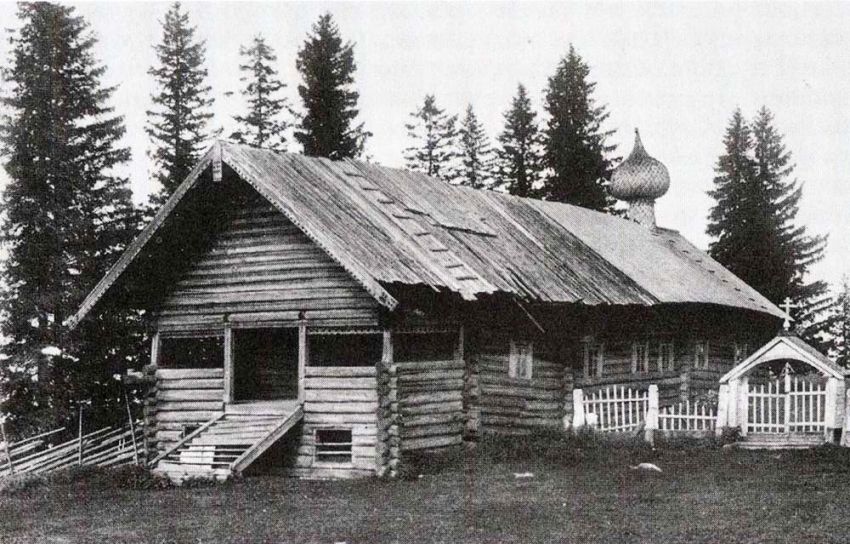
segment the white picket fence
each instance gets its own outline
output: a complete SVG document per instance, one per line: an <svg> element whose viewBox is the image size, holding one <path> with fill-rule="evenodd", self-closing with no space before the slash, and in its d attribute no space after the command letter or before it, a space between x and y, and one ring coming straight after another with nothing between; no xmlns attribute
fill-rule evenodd
<svg viewBox="0 0 850 544"><path fill-rule="evenodd" d="M717 415L717 411L715 407L708 406L703 403L693 403L688 401L667 407L660 408L658 417L659 429L662 431L681 431L686 432L713 431L716 427Z"/></svg>
<svg viewBox="0 0 850 544"><path fill-rule="evenodd" d="M573 394L573 419L572 424L573 428L590 427L602 432L632 432L642 429L648 432L648 440L652 431L658 430L666 432L709 432L716 428L717 410L704 404L687 401L659 409L658 385L651 385L645 390L630 389L624 386L611 386L587 394L581 389L574 389Z"/></svg>
<svg viewBox="0 0 850 544"><path fill-rule="evenodd" d="M636 430L645 424L651 405L657 406L657 386L650 386L649 390L640 391L622 386L610 386L585 396L581 389L573 390L574 408L574 418L573 425L577 428L587 425L603 432L628 432Z"/></svg>

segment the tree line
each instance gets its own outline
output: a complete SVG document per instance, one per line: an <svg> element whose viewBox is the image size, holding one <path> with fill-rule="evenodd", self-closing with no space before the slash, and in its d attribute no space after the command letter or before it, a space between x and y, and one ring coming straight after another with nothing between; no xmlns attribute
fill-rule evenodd
<svg viewBox="0 0 850 544"><path fill-rule="evenodd" d="M122 391L117 376L146 364L145 316L125 308L111 307L69 332L64 323L149 217L168 198L192 169L210 138L214 104L205 63L206 48L179 2L170 5L162 22L162 38L155 46L156 64L147 71L156 84L145 126L160 188L141 209L133 206L128 179L114 172L130 159L130 150L119 143L125 131L123 117L110 105L115 89L102 83L106 68L94 54L97 41L87 22L70 7L52 3L21 3L18 10L21 27L11 35L11 54L3 63L4 91L0 146L10 181L4 191L1 233L9 252L2 271L2 334L9 341L0 347L0 388L3 413L14 415L13 427L20 432L72 420L82 404L95 420L109 421L120 409ZM616 212L606 185L617 162L607 107L596 102L588 64L571 45L543 89L543 115L535 111L527 88L521 83L503 115L503 128L491 143L471 104L459 118L440 108L434 95L427 95L405 123L411 144L403 151L407 167L449 182L578 205L605 212ZM716 165L708 227L711 255L775 303L788 296L803 306L801 331L844 364L850 363L846 341L850 326L850 289L845 281L838 295L831 295L825 282L809 280L811 266L824 256L826 238L810 235L795 219L803 186L793 178L793 163L770 111L764 108L750 121L735 110L724 137L725 150ZM362 157L371 134L359 120L354 43L344 40L331 14L322 14L313 26L294 59L302 80L296 88L302 107L298 113L284 96L275 53L261 35L240 49L240 91L244 106L226 137L245 144L283 151L296 141L304 154L338 159Z"/></svg>

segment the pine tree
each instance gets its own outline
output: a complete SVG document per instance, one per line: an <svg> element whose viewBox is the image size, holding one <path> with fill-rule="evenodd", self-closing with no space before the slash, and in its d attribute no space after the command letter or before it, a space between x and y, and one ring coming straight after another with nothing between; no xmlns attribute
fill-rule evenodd
<svg viewBox="0 0 850 544"><path fill-rule="evenodd" d="M458 145L457 156L459 161L458 184L477 189L492 187L492 176L493 164L492 151L483 127L474 112L471 103L467 108L463 119L460 124L457 141Z"/></svg>
<svg viewBox="0 0 850 544"><path fill-rule="evenodd" d="M612 209L614 202L607 190L606 183L610 178L613 160L608 156L615 148L605 142L614 132L603 130L602 125L609 116L606 107L597 105L593 97L596 84L589 81L590 69L571 44L568 53L561 61L554 75L550 77L545 95L545 109L548 114L548 121L544 131L545 151L544 158L546 166L551 172L544 181L542 195L545 199L568 203L596 210L608 211Z"/></svg>
<svg viewBox="0 0 850 544"><path fill-rule="evenodd" d="M710 255L771 301L778 303L788 296L802 307L796 315L803 338L815 342L820 328L818 315L828 306L827 285L821 281L808 282L808 273L811 266L822 258L826 243L826 237L807 235L805 227L795 224L802 187L792 176L794 169L790 152L786 150L782 135L774 128L772 112L762 107L751 125L746 122L739 109L734 112L724 136L725 151L718 160L713 190L708 193L717 201L710 211L707 232L713 239L710 245Z"/></svg>
<svg viewBox="0 0 850 544"><path fill-rule="evenodd" d="M408 169L419 171L436 178L451 182L457 176L452 166L455 158L455 143L457 136L457 116L450 116L446 114L444 109L438 107L434 95L426 95L422 106L410 115L413 121L405 125L408 132L408 136L414 143L404 150L404 155Z"/></svg>
<svg viewBox="0 0 850 544"><path fill-rule="evenodd" d="M297 88L306 112L294 137L302 144L305 155L327 157L332 159L355 158L362 155L366 140L372 134L365 130L363 123L352 126L359 112L356 105L360 94L352 89L356 67L353 52L354 45L350 42L344 43L330 13L326 13L312 26L312 31L297 55L296 67L303 77L303 84Z"/></svg>
<svg viewBox="0 0 850 544"><path fill-rule="evenodd" d="M167 12L162 23L163 31L162 41L154 47L159 65L149 69L148 73L154 77L158 90L152 97L154 108L147 111L148 121L146 131L153 144L152 158L158 169L154 177L163 186L151 202L156 206L161 205L174 191L190 172L198 160L209 134L206 130L207 124L213 115L210 110L214 100L209 95L211 87L206 84L207 71L204 67L205 57L205 42L195 40L195 27L190 25L188 14L182 10L180 2L175 2Z"/></svg>
<svg viewBox="0 0 850 544"><path fill-rule="evenodd" d="M247 103L248 113L233 118L238 124L238 129L231 134L231 139L240 143L277 150L286 149L286 132L292 124L279 118L285 112L292 116L293 112L289 106L287 99L279 94L286 86L278 77L278 73L273 64L277 59L272 48L268 46L264 38L258 34L253 40L251 47L240 47L240 54L248 60L238 68L245 74L239 80L245 84L241 92Z"/></svg>
<svg viewBox="0 0 850 544"><path fill-rule="evenodd" d="M9 181L3 194L2 236L9 244L9 253L3 271L3 334L12 341L2 349L9 360L0 368L5 413L15 415L17 430L51 424L70 418L79 403L93 400L102 414L111 412L108 401L117 402L118 385L110 375L129 361L140 337L138 316L110 311L70 334L64 324L136 231L139 218L133 207L127 179L114 175L115 168L130 159L130 150L119 145L125 130L122 119L109 104L115 88L101 84L105 68L93 57L96 40L84 19L76 15L74 8L47 3L21 3L17 13L22 25L11 39L12 53L2 75L9 84L2 101L7 111L2 123L2 150ZM46 348L55 353L50 358L41 352Z"/></svg>
<svg viewBox="0 0 850 544"><path fill-rule="evenodd" d="M499 187L514 195L524 197L533 196L542 171L542 141L536 119L536 114L533 110L525 87L520 83L509 110L504 113L504 128L498 139L500 146L497 150L497 175Z"/></svg>

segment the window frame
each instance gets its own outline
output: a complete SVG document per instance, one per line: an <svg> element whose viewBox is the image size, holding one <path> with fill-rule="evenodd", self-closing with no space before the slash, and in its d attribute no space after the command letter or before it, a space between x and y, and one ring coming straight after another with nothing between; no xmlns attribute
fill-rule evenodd
<svg viewBox="0 0 850 544"><path fill-rule="evenodd" d="M510 339L509 352L508 377L516 379L527 380L533 379L533 341L529 340L520 340Z"/></svg>
<svg viewBox="0 0 850 544"><path fill-rule="evenodd" d="M596 342L592 339L586 339L583 343L584 373L585 378L600 377L604 376L604 366L605 362L604 353L605 342Z"/></svg>
<svg viewBox="0 0 850 544"><path fill-rule="evenodd" d="M710 345L708 340L694 342L694 369L708 369L710 360L709 356L710 350Z"/></svg>
<svg viewBox="0 0 850 544"><path fill-rule="evenodd" d="M348 467L352 465L354 460L353 455L353 427L333 426L331 427L317 427L313 429L313 463L317 465L328 466L343 466ZM326 444L328 445L348 445L348 452L328 452L320 453L320 448L319 433L328 431L333 432L347 432L350 436L350 442L332 442ZM320 455L337 455L342 456L347 454L347 460L343 461L333 461L320 459Z"/></svg>
<svg viewBox="0 0 850 544"><path fill-rule="evenodd" d="M662 340L658 342L658 368L659 372L670 372L675 371L676 356L675 347L675 343L672 341L664 341ZM668 357L669 355L667 368L666 369L664 363L665 361L665 353Z"/></svg>
<svg viewBox="0 0 850 544"><path fill-rule="evenodd" d="M650 364L649 341L642 342L638 341L632 341L632 373L636 374L640 373L645 374L650 372ZM642 349L643 353L639 353Z"/></svg>

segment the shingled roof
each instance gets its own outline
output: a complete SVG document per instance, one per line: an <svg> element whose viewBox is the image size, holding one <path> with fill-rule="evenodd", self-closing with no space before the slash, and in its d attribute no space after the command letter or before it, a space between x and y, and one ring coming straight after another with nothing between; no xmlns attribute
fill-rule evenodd
<svg viewBox="0 0 850 544"><path fill-rule="evenodd" d="M673 230L647 228L621 218L573 206L454 186L418 173L348 160L338 161L270 151L221 141L214 145L150 223L84 301L70 324L78 323L129 268L144 247L190 190L198 186L202 171L212 168L214 178L221 178L222 164L229 166L353 276L383 305L392 310L398 302L391 293L393 286L426 286L473 301L486 294L507 294L531 302L583 303L589 305L653 305L669 303L704 303L744 309L783 317L781 310Z"/></svg>

